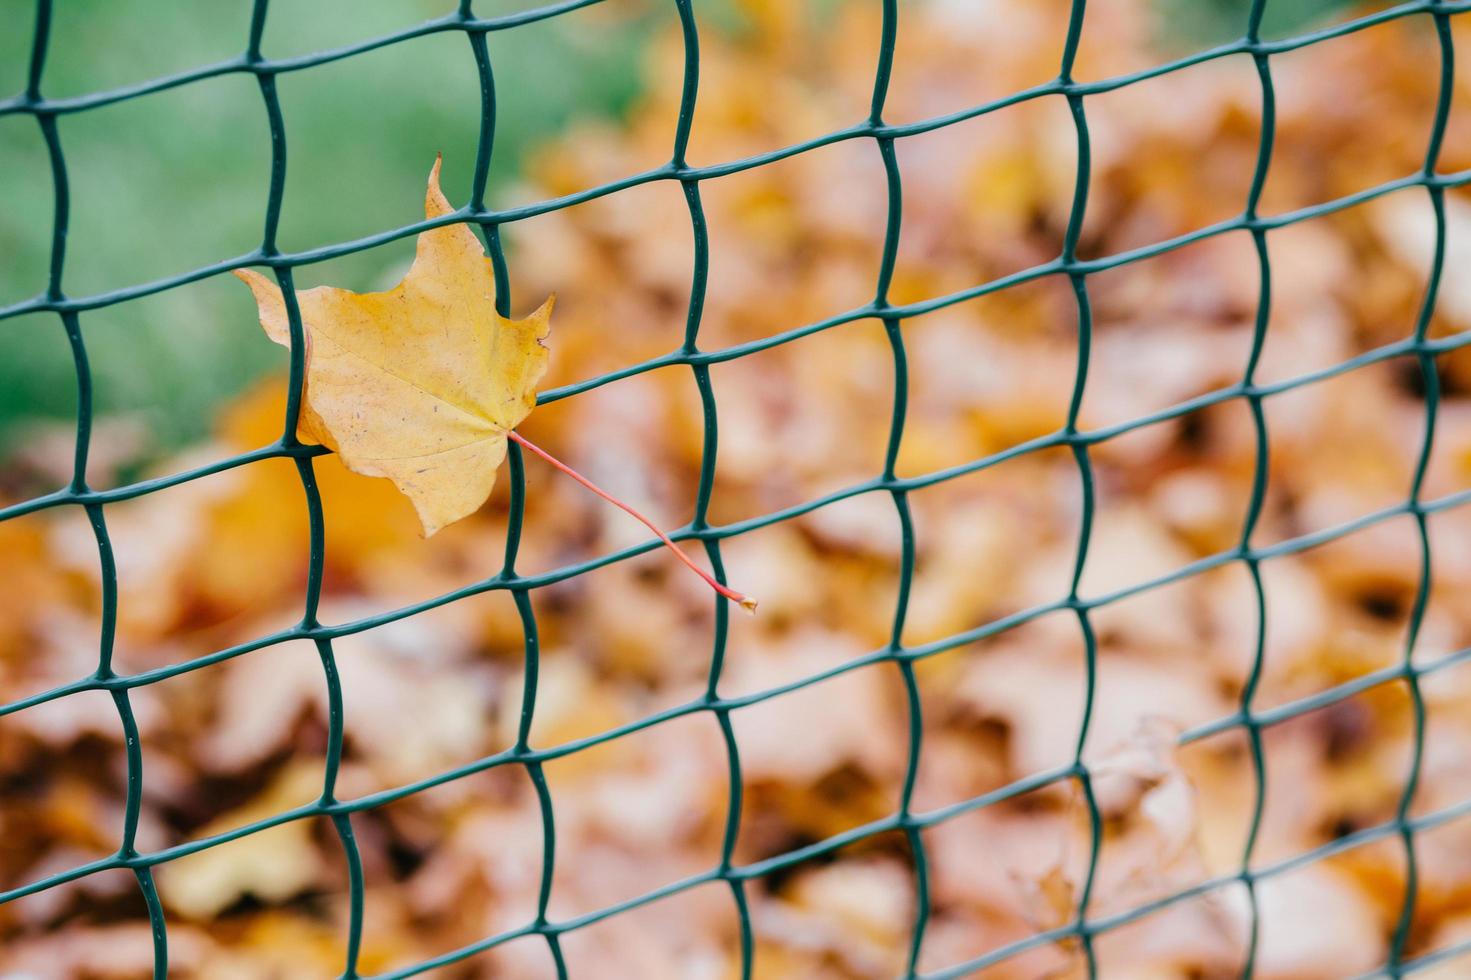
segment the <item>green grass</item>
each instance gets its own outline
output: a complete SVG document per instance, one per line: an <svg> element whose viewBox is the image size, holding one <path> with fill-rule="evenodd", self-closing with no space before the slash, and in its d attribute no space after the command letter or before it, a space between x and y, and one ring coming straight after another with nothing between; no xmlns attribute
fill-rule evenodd
<svg viewBox="0 0 1471 980"><path fill-rule="evenodd" d="M1244 35L1251 6L1250 0L1156 0L1161 25L1160 36L1167 46L1197 48L1203 44L1213 44L1237 39ZM1351 0L1268 0L1263 14L1261 33L1266 38L1280 37L1326 19L1352 5Z"/></svg>

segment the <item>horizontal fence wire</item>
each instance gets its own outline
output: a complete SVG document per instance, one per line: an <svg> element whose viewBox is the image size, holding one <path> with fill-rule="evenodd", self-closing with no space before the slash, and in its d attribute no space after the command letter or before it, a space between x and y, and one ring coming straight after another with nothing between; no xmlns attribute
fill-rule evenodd
<svg viewBox="0 0 1471 980"><path fill-rule="evenodd" d="M324 816L335 829L349 873L350 914L343 978L358 978L365 887L351 816L500 765L523 767L539 797L544 843L539 903L534 918L521 926L381 976L408 978L520 938L541 937L561 977L567 974L559 937L659 899L712 882L728 887L738 916L741 972L750 977L755 949L745 883L882 833L901 833L909 843L918 895L904 976L959 978L1050 943L1072 943L1096 976L1095 936L1175 905L1231 887L1244 887L1251 911L1245 973L1251 974L1260 926L1256 883L1372 841L1397 839L1404 850L1407 884L1387 960L1373 976L1405 976L1471 951L1471 941L1412 958L1405 956L1416 905L1416 834L1471 813L1471 800L1414 818L1409 814L1424 750L1425 707L1419 678L1471 659L1471 648L1419 665L1410 658L1431 587L1429 516L1471 502L1471 490L1431 500L1421 496L1440 399L1434 357L1471 344L1471 332L1433 339L1427 334L1446 260L1446 190L1471 184L1471 171L1443 174L1436 167L1450 112L1455 64L1449 18L1471 10L1471 0L1412 0L1289 39L1265 40L1259 35L1267 0L1253 0L1242 38L1134 73L1094 82L1073 80L1087 0L1073 0L1058 75L1051 81L949 114L899 126L883 121L898 22L897 0L882 0L881 42L868 117L848 127L764 154L699 168L685 160L700 80L698 27L691 0L674 0L685 50L682 91L672 153L665 165L575 193L498 211L484 203L497 117L495 87L486 36L598 4L602 0L570 0L499 17L477 17L466 0L455 12L384 36L316 54L273 61L260 50L270 0L254 0L245 52L236 58L116 89L60 99L44 98L41 85L50 36L52 1L39 0L26 89L0 103L0 115L31 115L40 126L55 185L55 216L47 288L31 299L0 308L0 319L54 312L70 344L79 391L73 478L57 491L0 508L0 521L60 506L81 507L95 536L102 581L102 629L96 669L71 683L0 706L0 716L83 691L108 691L127 739L127 793L121 843L115 854L0 893L0 904L113 868L134 873L152 924L155 978L168 974L168 933L152 870L163 863L297 820ZM717 693L726 647L728 603L717 597L708 683L703 696L594 735L542 749L529 745L540 655L531 591L652 550L656 539L535 576L516 572L526 493L520 447L509 446L510 505L505 559L499 574L421 602L342 624L319 622L324 553L323 510L312 462L328 450L296 441L304 365L303 326L294 299L293 270L456 222L480 228L494 268L500 313L509 315L510 277L500 238L501 226L655 181L677 181L687 204L693 238L694 269L683 344L665 355L539 395L539 404L572 397L614 381L672 365L689 366L702 401L704 440L694 518L670 537L700 542L722 582L722 541L862 494L887 494L903 541L899 586L889 644L828 670L739 698ZM1238 870L1107 918L1086 915L1101 845L1102 817L1083 756L1093 709L1098 650L1089 615L1113 602L1230 564L1244 565L1253 584L1258 617L1253 664L1236 711L1182 733L1183 744L1239 729L1248 740L1255 779L1253 820ZM70 206L67 167L56 119L229 74L255 75L272 137L270 187L261 244L252 252L165 278L88 296L68 296L62 287ZM90 489L85 478L93 419L93 383L79 315L248 266L271 269L287 300L291 339L289 398L281 438L266 446L200 467L107 490ZM438 32L464 34L479 75L481 119L470 202L450 214L299 253L281 252L276 241L287 163L287 139L275 78ZM106 507L233 468L277 458L293 461L304 493L311 534L301 619L292 627L185 662L130 675L111 666L119 584L106 522ZM324 782L318 800L221 834L147 853L136 848L144 767L130 691L293 639L313 642L321 661L330 717ZM698 347L710 255L699 183L849 140L872 140L884 167L888 217L874 299L861 307L755 341L709 352ZM526 710L511 748L417 782L353 799L339 799L335 783L343 749L343 706L333 641L491 590L511 593L524 630ZM1079 167L1061 254L1048 262L923 302L893 304L889 296L900 234L904 186L894 143L1044 96L1062 96L1074 122ZM891 349L896 385L884 464L878 476L803 504L722 526L708 522L719 424L709 367L864 319L882 324ZM555 813L541 766L552 760L685 716L709 713L725 738L730 790L719 860L713 868L609 907L559 922L547 916L556 842ZM1076 255L1091 179L1087 98L1229 55L1250 57L1261 83L1262 132L1250 190L1238 216L1168 240L1087 261ZM907 409L904 320L1044 277L1065 278L1075 299L1079 358L1067 420L1057 431L961 465L905 479L894 473ZM741 812L740 756L731 713L879 662L897 666L910 710L907 764L898 810L882 819L753 864L735 864L733 853ZM1410 16L1430 19L1439 44L1441 88L1421 170L1343 198L1269 217L1257 212L1276 137L1272 56ZM1239 382L1125 423L1088 431L1078 426L1093 327L1087 277L1230 232L1247 232L1254 244L1261 277L1252 348ZM928 644L906 647L901 641L916 558L908 494L1045 448L1068 451L1084 487L1080 529L1068 595ZM1089 685L1072 762L935 811L912 807L923 730L915 663L1051 613L1071 614L1083 639ZM1335 365L1270 385L1255 380L1272 304L1268 232L1413 187L1424 188L1435 214L1435 254L1412 336ZM1128 432L1233 399L1249 406L1256 433L1255 478L1239 544L1143 583L1094 597L1078 594L1096 509L1090 447ZM1425 433L1407 500L1340 525L1264 547L1251 543L1265 497L1269 440L1263 406L1268 399L1372 363L1413 356L1425 388ZM1047 786L1071 782L1078 787L1092 827L1088 869L1070 922L930 973L918 972L931 907L923 829ZM1266 603L1260 564L1402 516L1417 525L1421 570L1403 658L1396 664L1269 710L1252 703L1263 669ZM1409 773L1394 818L1269 865L1251 860L1265 805L1264 729L1393 681L1408 686L1415 736Z"/></svg>

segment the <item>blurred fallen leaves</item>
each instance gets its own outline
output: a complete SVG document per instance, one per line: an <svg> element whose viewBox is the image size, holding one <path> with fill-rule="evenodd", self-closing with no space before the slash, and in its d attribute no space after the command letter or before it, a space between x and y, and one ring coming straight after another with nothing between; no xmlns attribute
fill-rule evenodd
<svg viewBox="0 0 1471 980"><path fill-rule="evenodd" d="M1175 734L1232 715L1256 669L1254 708L1265 712L1401 662L1421 574L1418 534L1407 514L1260 563L1266 608L1259 665L1257 591L1239 562L1136 592L1155 578L1239 545L1257 457L1251 413L1238 399L1168 416L1090 446L1098 506L1080 594L1112 597L1093 612L1096 678L1072 613L1053 613L916 662L918 719L893 664L852 662L889 644L903 547L887 496L865 493L721 541L731 577L763 582L767 615L731 623L718 692L753 697L827 671L834 677L731 712L743 790L733 861L762 862L896 812L914 725L923 737L913 807L928 813L1074 762L1090 683L1094 707L1083 748L1104 822L1088 915L1112 916L1239 869L1258 802L1250 742L1238 727L1177 747ZM347 799L425 779L508 748L526 724L533 747L577 744L704 695L710 682L711 602L696 584L641 556L533 590L541 654L534 710L525 720L522 625L509 596L494 592L454 602L340 642L347 738L338 794ZM1252 543L1267 546L1404 503L1425 429L1425 385L1412 356L1334 373L1336 364L1411 335L1425 283L1435 225L1420 187L1270 231L1273 306L1256 380L1270 386L1324 370L1314 383L1265 399L1269 479ZM251 465L107 507L119 568L118 668L143 671L247 642L297 621L306 567L306 518L294 470L284 462ZM141 848L189 840L314 799L329 712L314 650L293 643L253 651L134 692L146 763ZM850 140L699 185L713 249L699 343L707 351L767 338L869 301L883 247L883 171L870 142ZM401 967L533 920L541 887L543 820L538 790L523 768L499 766L353 816L368 885L363 971ZM549 914L591 913L717 865L732 795L725 737L713 717L696 713L553 758L544 768L556 830ZM880 472L895 380L883 330L860 320L712 366L720 439L710 520L718 525L794 508ZM905 209L893 301L923 300L1053 258L1066 223L1076 151L1066 107L1041 100L898 141ZM1066 418L1076 359L1076 310L1066 281L1048 277L905 321L910 397L897 471L927 475L1053 432ZM559 289L559 353L547 381L570 384L667 353L684 340L690 244L687 203L676 187L657 181L504 226L513 283L533 296ZM1260 92L1244 55L1084 100L1098 142L1082 249L1102 257L1186 233L1239 210L1257 152ZM914 647L1065 596L1077 557L1081 487L1070 454L1036 451L910 492L918 560L902 639ZM1241 381L1261 287L1248 235L1215 235L1088 277L1096 333L1079 426L1116 426ZM1434 33L1418 20L1384 24L1272 58L1282 104L1263 214L1335 199L1423 167L1423 119L1439 83ZM270 977L338 970L349 905L340 847L323 827L289 826L158 872L181 975ZM1091 842L1078 781L1066 779L924 828L931 911L919 968L946 967L1076 918ZM707 36L691 160L723 161L793 143L866 113L879 25L877 5L843 5L819 28L779 4L748 0L749 32ZM1251 862L1266 867L1395 817L1417 729L1407 685L1397 679L1263 727L1264 803ZM909 842L890 832L746 881L757 977L874 978L903 972L917 901ZM124 794L119 730L103 697L79 706L66 699L0 718L0 874L13 885L112 849ZM352 622L494 576L504 549L505 493L424 544L413 511L382 481L359 479L335 456L314 460L327 520L324 622ZM543 406L524 429L616 491L687 519L706 434L689 372L659 369ZM1261 879L1255 976L1270 980L1344 976L1381 963L1397 923L1405 878L1403 850L1387 839ZM887 117L920 119L1049 78L1068 4L1000 0L905 5ZM10 564L0 600L0 680L17 697L81 677L94 666L98 580L91 532L77 516L51 512L0 524ZM737 976L739 920L727 889L704 885L563 934L569 972L610 978ZM133 975L144 954L83 958L85 943L141 944L133 892L77 884L0 907L1 965L85 976ZM1103 975L1148 978L1239 975L1252 915L1239 882L1097 935ZM621 178L666 141L680 94L681 46L672 34L650 49L650 87L621 130L578 128L544 149L518 195L538 200ZM517 568L534 572L594 558L647 537L565 480L530 494ZM1412 814L1455 805L1471 795L1471 666L1425 675L1425 752ZM1471 645L1471 513L1451 507L1430 516L1433 578L1414 645L1419 664ZM1422 874L1409 955L1468 934L1471 912L1465 819L1417 834ZM1471 486L1471 354L1438 353L1440 407L1424 498ZM1077 77L1097 78L1158 64L1138 0L1102 0L1090 9ZM161 473L268 444L278 434L285 394L274 383L229 409L214 442L163 463ZM1471 328L1458 265L1471 232L1460 188L1447 190L1448 266L1428 333L1441 339ZM555 976L545 944L520 939L447 970L449 976ZM1067 976L1080 952L1065 942L1026 951L987 970L991 978ZM1446 172L1471 167L1471 127L1453 121L1440 160ZM1471 15L1449 18L1458 46L1471 47ZM1457 77L1455 121L1464 118L1469 81Z"/></svg>
<svg viewBox="0 0 1471 980"><path fill-rule="evenodd" d="M312 839L310 822L293 821L187 856L169 864L159 875L160 892L165 901L184 918L209 920L244 896L269 904L279 904L317 882L323 870L322 861ZM200 836L213 836L286 811L311 797L322 781L317 767L299 764L280 773L266 791L244 806L222 814L200 829Z"/></svg>

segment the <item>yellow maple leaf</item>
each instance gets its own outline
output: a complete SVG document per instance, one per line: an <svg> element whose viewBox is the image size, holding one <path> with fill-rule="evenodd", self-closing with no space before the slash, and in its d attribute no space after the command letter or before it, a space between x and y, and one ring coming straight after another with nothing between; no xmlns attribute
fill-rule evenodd
<svg viewBox="0 0 1471 980"><path fill-rule="evenodd" d="M477 510L489 496L511 432L535 406L535 387L546 370L552 297L526 319L511 320L496 313L493 269L473 231L457 222L426 231L418 236L415 260L405 278L389 292L362 293L322 286L296 293L306 340L306 381L298 436L333 449L349 469L366 476L387 477L413 503L426 537ZM264 330L273 341L289 347L289 324L283 296L277 285L255 271L243 269L234 271L253 291ZM434 218L454 212L439 186L440 160L430 172L425 200L425 217Z"/></svg>
<svg viewBox="0 0 1471 980"><path fill-rule="evenodd" d="M418 236L415 261L402 281L388 292L361 294L333 287L319 287L295 293L305 337L305 378L298 437L333 449L348 469L367 476L386 477L413 503L425 536L476 511L489 496L510 438L648 526L681 561L720 594L753 612L756 601L714 580L647 517L513 431L536 405L535 388L547 367L552 296L526 320L510 320L496 312L494 271L472 230L457 222L426 231ZM258 272L241 269L234 272L253 290L264 332L276 343L290 347L289 319L282 290ZM435 159L424 200L427 219L454 214L439 185L440 159Z"/></svg>

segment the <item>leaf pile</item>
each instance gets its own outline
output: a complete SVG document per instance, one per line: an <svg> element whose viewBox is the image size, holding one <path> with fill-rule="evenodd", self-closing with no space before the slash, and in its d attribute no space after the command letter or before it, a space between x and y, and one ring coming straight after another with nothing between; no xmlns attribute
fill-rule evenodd
<svg viewBox="0 0 1471 980"><path fill-rule="evenodd" d="M1105 825L1089 916L1108 916L1238 869L1257 807L1252 746L1239 727L1176 748L1178 733L1234 714L1253 675L1258 609L1248 569L1232 562L1158 589L1132 588L1239 544L1257 456L1251 411L1237 398L1120 433L1091 447L1098 506L1080 594L1121 596L1091 613L1100 656L1085 755ZM240 644L300 619L307 518L293 466L273 460L107 507L119 564L118 669L142 671ZM301 642L256 650L134 692L147 776L138 846L147 850L216 833L317 798L329 708L315 650ZM872 141L847 141L699 185L712 245L699 346L710 351L780 333L870 301L887 212L882 164ZM1420 665L1471 645L1471 512L1461 506L1429 518L1434 578L1419 635L1409 637L1422 554L1409 514L1261 561L1267 611L1254 708L1271 710L1399 663L1409 642ZM537 791L522 768L502 765L353 816L367 882L362 972L401 967L532 921L541 883L543 826ZM335 642L346 697L341 799L425 779L514 745L522 716L523 634L511 597L492 591ZM546 763L557 836L549 914L554 921L602 909L717 865L731 796L725 742L713 717L693 713ZM859 320L711 368L721 424L711 522L741 521L811 500L881 472L894 388L892 357L881 325ZM1043 99L898 141L905 215L891 301L922 300L1053 259L1065 229L1076 165L1072 121L1062 99ZM1246 198L1260 135L1260 90L1250 59L1232 57L1086 99L1094 165L1082 254L1108 256L1229 218ZM664 354L683 343L691 267L689 212L679 186L660 181L504 227L516 296L558 294L558 339L545 384L564 385ZM704 695L713 625L709 595L659 556L645 555L534 590L541 655L530 744L548 748L591 737ZM1068 283L1053 276L905 321L910 400L898 472L929 474L1055 431L1065 422L1076 363L1076 308ZM911 721L900 672L877 663L733 711L743 793L734 861L759 862L895 813L904 787ZM889 643L902 552L889 496L870 492L722 541L730 578L762 583L763 616L733 620L718 691L739 698L837 668ZM1237 231L1088 277L1096 328L1080 426L1119 425L1242 380L1261 288L1250 236ZM1072 454L1052 449L911 492L919 554L903 641L934 641L1066 595L1077 550L1082 491ZM1089 682L1076 619L1062 611L918 662L923 740L913 809L926 813L1072 762ZM1432 29L1398 21L1273 57L1279 134L1261 212L1276 215L1420 169L1440 70ZM347 874L331 826L298 820L158 868L178 976L331 976L341 970L348 913ZM1435 231L1424 189L1409 189L1270 232L1273 310L1256 381L1287 382L1411 335ZM1424 431L1426 390L1414 359L1397 356L1266 398L1271 472L1253 543L1265 547L1405 503ZM1074 919L1088 869L1088 824L1076 783L1063 781L926 828L931 915L919 967L935 970ZM792 144L866 116L879 30L877 5L847 5L819 32L789 4L748 1L751 30L734 41L706 32L690 160L710 164ZM1252 862L1263 867L1394 819L1412 760L1417 722L1406 682L1394 679L1264 726L1265 796ZM125 796L122 739L107 695L76 695L0 719L0 878L8 887L114 849ZM882 834L746 883L758 977L882 978L902 973L916 906L914 856L902 834ZM422 542L418 515L388 482L355 476L347 440L316 464L328 528L323 623L346 622L434 597L497 573L506 531L504 486L477 513ZM699 391L685 368L639 374L542 407L523 424L528 436L674 523L690 518L703 443ZM1391 834L1259 881L1255 976L1277 980L1357 975L1385 959L1406 881L1403 848ZM1055 72L1066 3L906 5L886 119L926 118L1046 80ZM15 697L75 679L96 665L96 548L80 515L50 512L0 524L10 566L0 600L0 683ZM130 875L88 878L0 908L0 968L43 975L138 976L150 962L146 919ZM560 937L573 977L736 977L739 921L728 888L706 884ZM1250 940L1246 892L1232 885L1096 936L1103 976L1238 976ZM537 201L622 177L669 155L682 53L673 34L650 51L650 91L621 130L581 127L543 150L516 196ZM567 480L544 480L529 496L518 570L529 575L614 551L647 535ZM1471 664L1423 676L1425 748L1412 816L1471 798ZM1471 936L1471 823L1459 818L1416 834L1419 877L1411 956ZM1437 356L1441 402L1424 499L1471 487L1471 355ZM1159 63L1143 3L1091 3L1076 77L1099 79ZM211 443L167 463L166 471L267 444L279 434L285 386L276 383L231 406ZM1471 201L1461 189L1447 195L1451 255L1430 336L1471 330L1471 300L1453 262L1471 240ZM553 977L546 944L532 937L467 960L445 976ZM1066 943L1034 948L987 971L998 979L1080 976L1080 950ZM1471 168L1470 88L1462 77L1440 167ZM1471 16L1456 16L1455 40L1471 51ZM335 381L312 373L313 406Z"/></svg>

